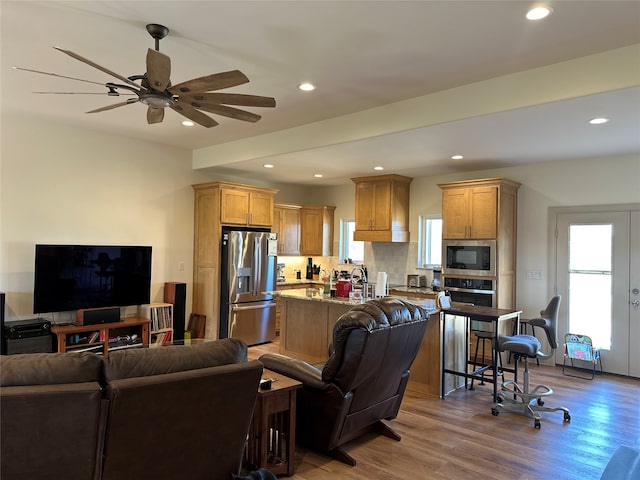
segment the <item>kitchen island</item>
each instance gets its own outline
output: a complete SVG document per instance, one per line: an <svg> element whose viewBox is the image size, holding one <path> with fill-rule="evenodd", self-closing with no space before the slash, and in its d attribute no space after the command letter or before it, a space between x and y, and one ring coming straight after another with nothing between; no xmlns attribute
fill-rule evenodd
<svg viewBox="0 0 640 480"><path fill-rule="evenodd" d="M344 298L333 298L322 294L317 288L287 290L278 292L281 305L280 353L312 364L323 363L328 359L334 326L340 316L354 306L364 302L360 300L351 300ZM441 362L442 322L440 318L440 312L436 310L432 299L409 295L392 295L421 306L432 312L421 347L412 366L408 389L439 396L441 391ZM450 368L464 366L464 321L447 321L447 364ZM460 386L460 379L448 375L445 379L445 393Z"/></svg>

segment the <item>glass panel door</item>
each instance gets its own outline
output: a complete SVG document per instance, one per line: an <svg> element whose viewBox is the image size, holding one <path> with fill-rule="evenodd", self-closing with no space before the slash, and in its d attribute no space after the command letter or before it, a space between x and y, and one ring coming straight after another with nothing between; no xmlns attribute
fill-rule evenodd
<svg viewBox="0 0 640 480"><path fill-rule="evenodd" d="M601 349L604 371L629 376L630 340L629 276L630 272L630 212L599 212L590 213L558 213L556 220L557 233L556 244L556 291L562 295L558 332L560 344L566 333L589 335ZM556 350L556 363L563 363L563 347Z"/></svg>

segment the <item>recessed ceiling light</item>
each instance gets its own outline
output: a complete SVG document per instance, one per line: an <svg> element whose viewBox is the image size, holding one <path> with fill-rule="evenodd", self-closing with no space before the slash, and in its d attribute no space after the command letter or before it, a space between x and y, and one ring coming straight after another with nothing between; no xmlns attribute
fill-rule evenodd
<svg viewBox="0 0 640 480"><path fill-rule="evenodd" d="M590 120L589 121L590 124L597 125L603 124L608 122L611 120L608 118L602 117L598 117Z"/></svg>
<svg viewBox="0 0 640 480"><path fill-rule="evenodd" d="M194 126L194 122L186 120L181 122L183 126L187 126L189 127Z"/></svg>
<svg viewBox="0 0 640 480"><path fill-rule="evenodd" d="M308 82L304 82L299 85L298 88L303 91L312 91L316 89L315 85L312 85L314 84Z"/></svg>
<svg viewBox="0 0 640 480"><path fill-rule="evenodd" d="M270 164L264 164L263 167L266 168L274 168L274 165Z"/></svg>
<svg viewBox="0 0 640 480"><path fill-rule="evenodd" d="M454 155L450 157L452 158L450 159L456 160L460 160L464 158L463 155Z"/></svg>
<svg viewBox="0 0 640 480"><path fill-rule="evenodd" d="M316 178L322 178L323 176L323 174L315 173L317 174L312 175Z"/></svg>
<svg viewBox="0 0 640 480"><path fill-rule="evenodd" d="M384 167L380 166L376 166L372 168L377 171L381 171L384 170Z"/></svg>
<svg viewBox="0 0 640 480"><path fill-rule="evenodd" d="M543 6L539 6L532 9L527 12L526 17L529 20L538 20L546 18L553 10L549 7Z"/></svg>

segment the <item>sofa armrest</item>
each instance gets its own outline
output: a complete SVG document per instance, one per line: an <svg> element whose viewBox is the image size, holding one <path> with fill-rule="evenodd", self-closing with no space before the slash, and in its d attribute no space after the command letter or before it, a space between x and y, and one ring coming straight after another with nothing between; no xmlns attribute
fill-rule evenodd
<svg viewBox="0 0 640 480"><path fill-rule="evenodd" d="M306 362L278 354L264 354L258 360L263 363L266 368L287 376L303 383L304 387L309 387L318 390L326 390L330 388L331 384L322 381L322 372L314 366Z"/></svg>

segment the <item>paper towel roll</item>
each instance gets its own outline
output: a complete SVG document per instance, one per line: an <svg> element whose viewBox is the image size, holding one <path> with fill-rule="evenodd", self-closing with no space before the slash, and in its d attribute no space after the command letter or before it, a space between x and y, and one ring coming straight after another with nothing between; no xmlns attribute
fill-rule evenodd
<svg viewBox="0 0 640 480"><path fill-rule="evenodd" d="M377 276L376 287L376 297L382 297L386 296L387 288L387 273L385 272L378 272Z"/></svg>

